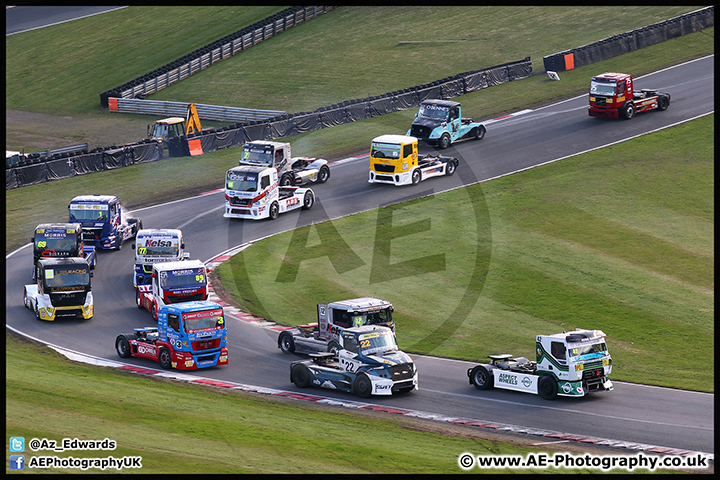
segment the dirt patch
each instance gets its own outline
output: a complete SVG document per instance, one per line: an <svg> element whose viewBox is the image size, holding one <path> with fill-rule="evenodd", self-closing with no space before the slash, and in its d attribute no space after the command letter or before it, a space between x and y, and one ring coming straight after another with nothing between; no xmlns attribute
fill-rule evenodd
<svg viewBox="0 0 720 480"><path fill-rule="evenodd" d="M89 116L77 117L62 115L55 115L15 110L6 110L6 149L20 151L28 153L86 143L92 148L133 143L141 140L145 137L146 125L151 121L145 119L106 112L97 112Z"/></svg>

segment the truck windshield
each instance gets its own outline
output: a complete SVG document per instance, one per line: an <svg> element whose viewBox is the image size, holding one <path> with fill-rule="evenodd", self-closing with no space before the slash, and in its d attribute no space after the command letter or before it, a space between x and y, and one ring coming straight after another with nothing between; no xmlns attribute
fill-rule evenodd
<svg viewBox="0 0 720 480"><path fill-rule="evenodd" d="M394 351L398 350L394 335L390 332L371 332L369 333L363 334L358 337L359 345L361 354L366 355L370 355Z"/></svg>
<svg viewBox="0 0 720 480"><path fill-rule="evenodd" d="M160 286L164 289L170 289L179 287L188 288L196 287L198 288L207 285L207 279L204 268L193 268L188 269L160 272Z"/></svg>
<svg viewBox="0 0 720 480"><path fill-rule="evenodd" d="M569 355L571 357L576 357L591 354L607 354L607 348L605 342L601 343L587 345L583 345L574 347L568 349Z"/></svg>
<svg viewBox="0 0 720 480"><path fill-rule="evenodd" d="M616 83L600 83L593 81L590 87L590 93L596 95L600 95L611 96L615 95L616 87Z"/></svg>
<svg viewBox="0 0 720 480"><path fill-rule="evenodd" d="M137 258L146 257L170 257L177 258L178 256L179 248L177 244L173 245L163 246L145 246L147 247L138 246L137 251Z"/></svg>
<svg viewBox="0 0 720 480"><path fill-rule="evenodd" d="M83 287L88 285L90 281L90 275L87 267L77 266L70 267L62 267L46 268L44 274L45 280L45 284L48 288L77 287Z"/></svg>
<svg viewBox="0 0 720 480"><path fill-rule="evenodd" d="M447 120L449 113L449 109L448 107L433 105L421 105L419 108L418 116L422 118L434 120Z"/></svg>
<svg viewBox="0 0 720 480"><path fill-rule="evenodd" d="M242 162L245 163L255 164L263 166L272 166L273 158L273 148L270 146L262 146L260 147L247 144L243 146L242 158Z"/></svg>
<svg viewBox="0 0 720 480"><path fill-rule="evenodd" d="M201 330L211 328L224 327L224 318L222 309L211 309L194 312L185 312L182 314L185 332L190 333L197 330Z"/></svg>
<svg viewBox="0 0 720 480"><path fill-rule="evenodd" d="M391 309L387 308L386 309L368 312L357 313L351 314L352 326L373 325L392 325L392 316Z"/></svg>
<svg viewBox="0 0 720 480"><path fill-rule="evenodd" d="M242 172L234 172L232 171L227 173L226 182L226 189L230 190L248 192L253 192L257 191L258 185L258 176L256 173Z"/></svg>
<svg viewBox="0 0 720 480"><path fill-rule="evenodd" d="M38 234L35 239L35 246L36 250L62 252L76 252L78 245L76 238L60 237L49 236L41 234ZM54 235L60 235L59 233Z"/></svg>
<svg viewBox="0 0 720 480"><path fill-rule="evenodd" d="M88 205L90 204L70 204L70 220L85 221L103 221L108 219L108 205L104 204Z"/></svg>
<svg viewBox="0 0 720 480"><path fill-rule="evenodd" d="M371 156L377 158L381 158L396 159L400 158L401 146L400 144L390 144L388 143L372 142Z"/></svg>

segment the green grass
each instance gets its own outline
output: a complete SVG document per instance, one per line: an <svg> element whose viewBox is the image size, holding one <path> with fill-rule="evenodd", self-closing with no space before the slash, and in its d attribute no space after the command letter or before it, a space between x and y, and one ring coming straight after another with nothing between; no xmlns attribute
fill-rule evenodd
<svg viewBox="0 0 720 480"><path fill-rule="evenodd" d="M27 444L33 438L61 441L65 438L88 440L114 439L118 447L113 451L25 452L27 462L31 456L49 455L58 457L95 458L141 456L141 470L127 469L124 473L165 473L204 474L253 473L371 474L394 473L461 473L456 460L464 452L480 455L523 455L553 451L484 439L481 431L386 415L368 415L341 408L319 408L306 403L145 377L129 373L72 362L48 349L6 334L6 431L9 436L24 436ZM554 468L507 470L513 473L558 473ZM46 473L75 473L79 470L53 468L35 471ZM592 473L587 469L559 470L559 472ZM118 473L108 468L104 473ZM100 473L96 468L87 473Z"/></svg>
<svg viewBox="0 0 720 480"><path fill-rule="evenodd" d="M258 242L215 269L224 288L246 310L282 324L295 325L314 321L315 304L363 296L376 296L393 302L399 343L406 351L475 361L500 350L532 357L533 336L577 328L600 328L606 332L614 362L613 379L713 392L714 366L706 361L714 353L714 182L714 115L698 120L603 149L488 182L283 233ZM686 146L695 145L690 155ZM689 347L697 354L686 355Z"/></svg>

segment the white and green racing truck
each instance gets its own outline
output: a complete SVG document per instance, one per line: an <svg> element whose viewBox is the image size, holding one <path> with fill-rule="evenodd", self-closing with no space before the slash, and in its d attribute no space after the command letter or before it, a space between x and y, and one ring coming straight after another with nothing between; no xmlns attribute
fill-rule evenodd
<svg viewBox="0 0 720 480"><path fill-rule="evenodd" d="M608 377L612 370L612 360L605 343L605 333L600 330L577 330L550 335L536 335L536 361L530 361L524 357L515 357L509 354L489 355L491 363L477 365L466 372L470 383L480 390L497 388L537 394L546 399L553 399L557 396L581 397L594 392L613 390L613 385Z"/></svg>

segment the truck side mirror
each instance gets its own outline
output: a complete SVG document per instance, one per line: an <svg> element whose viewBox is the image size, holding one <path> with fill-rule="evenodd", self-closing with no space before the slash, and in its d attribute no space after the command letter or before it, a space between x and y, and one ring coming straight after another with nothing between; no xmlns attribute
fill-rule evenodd
<svg viewBox="0 0 720 480"><path fill-rule="evenodd" d="M136 243L132 243L131 245L131 249L135 250L136 245L134 244Z"/></svg>
<svg viewBox="0 0 720 480"><path fill-rule="evenodd" d="M185 248L185 244L183 242L180 246L181 249L184 249Z"/></svg>

